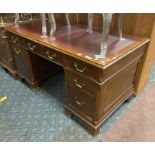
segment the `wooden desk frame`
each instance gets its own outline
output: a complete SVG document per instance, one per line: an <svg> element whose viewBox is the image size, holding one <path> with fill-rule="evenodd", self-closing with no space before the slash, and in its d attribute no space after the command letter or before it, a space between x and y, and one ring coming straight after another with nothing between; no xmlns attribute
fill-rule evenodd
<svg viewBox="0 0 155 155"><path fill-rule="evenodd" d="M67 96L65 106L65 111L67 115L71 116L73 115L79 118L87 128L92 135L96 135L99 131L105 119L109 117L113 111L134 94L135 87L135 83L137 79L137 75L139 71L139 66L141 63L141 59L146 49L149 39L144 38L140 39L136 39L127 46L122 48L115 56L107 56L105 60L96 60L86 55L80 54L79 51L69 49L65 46L66 44L60 46L56 41L51 45L51 41L47 41L47 40L37 36L33 35L31 31L29 32L24 31L20 26L19 28L12 26L5 28L8 34L10 39L10 43L12 47L18 48L17 43L23 48L20 48L22 54L22 49L27 50L42 57L63 67L65 72L66 90ZM79 27L74 26L76 30L80 30L77 34L82 33L86 31ZM122 86L122 80L126 84ZM72 37L67 36L68 39ZM93 34L95 35L95 31Z"/></svg>

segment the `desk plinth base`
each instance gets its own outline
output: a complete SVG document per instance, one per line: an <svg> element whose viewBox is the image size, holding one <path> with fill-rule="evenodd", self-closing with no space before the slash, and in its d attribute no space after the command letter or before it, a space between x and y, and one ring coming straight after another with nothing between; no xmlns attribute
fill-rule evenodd
<svg viewBox="0 0 155 155"><path fill-rule="evenodd" d="M14 70L8 67L6 67L8 66L3 63L1 61L0 64L1 68L5 70L7 72L12 76L14 80L17 80L18 78L17 72Z"/></svg>
<svg viewBox="0 0 155 155"><path fill-rule="evenodd" d="M103 117L101 121L98 123L93 123L92 121L92 123L87 120L80 115L69 107L65 105L65 113L67 117L72 118L77 117L75 118L80 119L82 124L86 129L92 136L96 136L100 131L102 127L102 126L104 123L116 110L118 108L124 103L128 103L128 100L131 100L132 96L133 98L134 92L133 90L130 90L130 92L127 92L126 96L120 100L120 101L107 115Z"/></svg>

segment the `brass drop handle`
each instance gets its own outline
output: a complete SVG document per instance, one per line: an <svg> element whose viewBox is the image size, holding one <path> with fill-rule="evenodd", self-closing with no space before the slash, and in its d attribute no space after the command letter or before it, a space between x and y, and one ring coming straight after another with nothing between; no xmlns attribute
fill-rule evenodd
<svg viewBox="0 0 155 155"><path fill-rule="evenodd" d="M83 88L83 86L87 85L83 83L84 84L79 84L77 81L77 79L74 79L75 85L80 88Z"/></svg>
<svg viewBox="0 0 155 155"><path fill-rule="evenodd" d="M36 45L30 45L32 44L28 42L28 48L33 51L36 47Z"/></svg>
<svg viewBox="0 0 155 155"><path fill-rule="evenodd" d="M48 57L49 58L53 60L55 57L56 59L56 54L54 53L55 54L50 54L49 51L46 51L46 53Z"/></svg>
<svg viewBox="0 0 155 155"><path fill-rule="evenodd" d="M11 38L13 43L16 43L18 40L18 38L14 38L13 35Z"/></svg>
<svg viewBox="0 0 155 155"><path fill-rule="evenodd" d="M19 55L21 51L22 50L17 50L16 48L14 49L16 53L17 54Z"/></svg>
<svg viewBox="0 0 155 155"><path fill-rule="evenodd" d="M87 67L85 67L79 68L77 63L74 63L74 66L77 71L81 73L84 73L87 69Z"/></svg>
<svg viewBox="0 0 155 155"><path fill-rule="evenodd" d="M77 105L81 106L85 104L85 102L79 102L77 98L78 97L75 97L75 101Z"/></svg>

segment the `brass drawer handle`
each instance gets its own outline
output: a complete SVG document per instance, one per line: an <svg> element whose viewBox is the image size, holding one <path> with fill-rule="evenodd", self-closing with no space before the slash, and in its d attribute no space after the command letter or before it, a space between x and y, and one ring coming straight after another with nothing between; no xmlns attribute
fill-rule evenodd
<svg viewBox="0 0 155 155"><path fill-rule="evenodd" d="M48 57L49 58L53 60L55 57L56 59L56 54L55 53L53 54L49 54L49 51L46 51L46 53Z"/></svg>
<svg viewBox="0 0 155 155"><path fill-rule="evenodd" d="M78 97L75 97L75 101L77 105L81 106L85 104L85 102L79 102L77 98Z"/></svg>
<svg viewBox="0 0 155 155"><path fill-rule="evenodd" d="M30 45L32 44L28 42L28 48L33 51L36 47L36 45Z"/></svg>
<svg viewBox="0 0 155 155"><path fill-rule="evenodd" d="M14 49L16 54L19 55L21 51L22 50L17 50L16 48Z"/></svg>
<svg viewBox="0 0 155 155"><path fill-rule="evenodd" d="M19 38L15 38L12 36L11 38L13 43L17 43L18 39Z"/></svg>
<svg viewBox="0 0 155 155"><path fill-rule="evenodd" d="M9 62L13 61L13 59L11 58L9 58L8 61Z"/></svg>
<svg viewBox="0 0 155 155"><path fill-rule="evenodd" d="M87 85L83 83L81 84L80 85L77 81L77 79L74 79L75 85L80 88L83 88L83 86Z"/></svg>
<svg viewBox="0 0 155 155"><path fill-rule="evenodd" d="M84 73L87 69L87 67L79 68L77 63L74 63L74 66L77 71L81 73Z"/></svg>

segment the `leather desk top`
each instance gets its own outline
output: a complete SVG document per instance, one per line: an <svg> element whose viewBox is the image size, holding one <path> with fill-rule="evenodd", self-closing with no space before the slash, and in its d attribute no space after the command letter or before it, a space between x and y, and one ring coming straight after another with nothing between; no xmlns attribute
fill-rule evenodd
<svg viewBox="0 0 155 155"><path fill-rule="evenodd" d="M124 56L131 52L136 48L149 41L149 39L145 38L141 38L125 35L123 36L123 40L119 40L117 36L114 34L109 35L108 48L107 56L105 59L99 60L95 60L94 54L95 55L100 53L101 36L101 32L94 31L94 32L90 34L86 32L86 26L78 25L72 25L72 27L71 31L68 31L65 25L57 25L56 36L56 40L50 40L49 37L45 39L41 38L41 23L37 21L35 22L28 23L22 24L20 24L18 28L13 25L5 27L6 30L31 40L45 46L49 47L58 51L74 57L78 59L82 60L99 67L104 68L105 68L119 59ZM49 33L49 22L48 24L48 35Z"/></svg>

